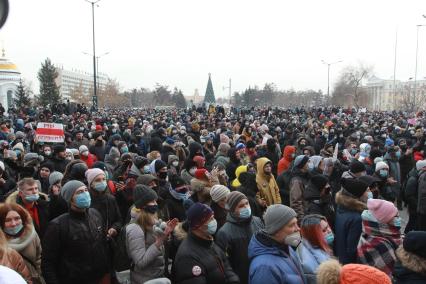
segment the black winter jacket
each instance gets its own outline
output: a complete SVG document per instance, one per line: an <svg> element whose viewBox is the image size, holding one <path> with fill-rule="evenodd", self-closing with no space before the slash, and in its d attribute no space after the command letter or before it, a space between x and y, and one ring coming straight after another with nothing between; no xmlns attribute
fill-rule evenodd
<svg viewBox="0 0 426 284"><path fill-rule="evenodd" d="M53 167L55 171L57 171L63 173L65 172L65 169L69 162L69 160L63 159L61 159L55 156L55 157L52 158L51 161L53 163L54 167Z"/></svg>
<svg viewBox="0 0 426 284"><path fill-rule="evenodd" d="M180 245L176 255L174 268L173 270L175 283L180 284L220 284L239 283L239 278L232 270L224 253L212 240L206 240L198 237L191 233L189 233L186 239Z"/></svg>
<svg viewBox="0 0 426 284"><path fill-rule="evenodd" d="M47 284L64 284L79 283L92 284L96 283L109 271L108 262L109 257L107 251L107 245L100 213L94 209L90 208L83 213L71 211L52 220L50 224L43 240L43 250L42 267L43 275Z"/></svg>
<svg viewBox="0 0 426 284"><path fill-rule="evenodd" d="M313 183L309 182L304 192L304 198L305 202L304 207L305 216L311 214L317 214L321 215L325 217L332 228L334 228L335 215L335 211L332 202L332 197L331 193L327 195L320 197L320 191Z"/></svg>
<svg viewBox="0 0 426 284"><path fill-rule="evenodd" d="M251 239L252 235L264 228L263 222L259 218L254 216L248 219L235 218L228 213L227 220L221 229L217 233L215 237L215 242L225 253L228 257L231 266L234 271L240 278L240 283L248 283L249 266L250 264L248 256L248 246Z"/></svg>
<svg viewBox="0 0 426 284"><path fill-rule="evenodd" d="M114 228L118 232L120 231L122 224L122 219L115 197L107 193L95 196L96 195L91 193L91 207L97 210L102 216L104 229L107 231L111 228Z"/></svg>

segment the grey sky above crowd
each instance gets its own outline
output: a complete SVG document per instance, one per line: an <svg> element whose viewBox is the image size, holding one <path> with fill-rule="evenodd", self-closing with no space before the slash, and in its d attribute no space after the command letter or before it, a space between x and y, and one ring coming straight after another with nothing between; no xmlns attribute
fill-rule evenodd
<svg viewBox="0 0 426 284"><path fill-rule="evenodd" d="M156 82L172 87L176 86L182 89L185 95L192 95L197 87L202 96L205 91L208 76L211 72L216 96L225 96L229 91L222 89L232 77L232 91L242 91L247 87L257 85L261 87L267 82L273 82L281 89L318 89L327 90L327 68L321 61L344 61L332 67L331 80L335 80L338 73L345 65L361 63L374 66L376 76L386 79L393 77L395 34L398 30L397 68L396 77L402 81L415 76L416 24L426 24L426 0L374 0L279 1L223 0L210 1L200 0L161 0L157 1L135 0L101 0L95 12L97 54L110 53L100 58L99 70L118 80L123 90L141 87L153 88ZM7 22L0 32L0 37L6 50L6 55L16 63L25 79L32 82L36 94L38 86L36 75L41 62L49 56L55 64L61 64L67 69L75 68L88 72L92 72L92 58L82 52L92 53L91 14L90 4L83 0L15 0L10 3L10 14ZM426 77L426 26L419 28L418 80Z"/></svg>

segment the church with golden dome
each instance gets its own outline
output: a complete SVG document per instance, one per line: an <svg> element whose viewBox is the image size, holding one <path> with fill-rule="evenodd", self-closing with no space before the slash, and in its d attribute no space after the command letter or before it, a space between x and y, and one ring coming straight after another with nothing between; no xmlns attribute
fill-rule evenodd
<svg viewBox="0 0 426 284"><path fill-rule="evenodd" d="M5 57L5 49L2 50L2 55L0 59L0 102L6 110L13 105L13 100L19 84L21 78L21 74L16 65L11 61Z"/></svg>

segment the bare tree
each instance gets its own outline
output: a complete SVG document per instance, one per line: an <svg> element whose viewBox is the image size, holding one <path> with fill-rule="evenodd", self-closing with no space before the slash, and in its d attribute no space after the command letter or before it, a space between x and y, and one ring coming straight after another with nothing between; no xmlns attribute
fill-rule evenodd
<svg viewBox="0 0 426 284"><path fill-rule="evenodd" d="M361 63L356 66L351 65L344 68L340 75L338 80L335 85L335 88L333 94L333 103L337 104L341 104L347 101L347 96L351 96L353 98L353 102L356 107L359 107L361 103L367 103L362 101L367 99L365 90L362 86L365 79L372 74L373 66L367 66Z"/></svg>
<svg viewBox="0 0 426 284"><path fill-rule="evenodd" d="M80 104L84 104L88 105L90 101L90 97L87 95L86 95L84 91L85 91L81 80L79 84L79 85L74 87L71 91L70 94L70 100L73 102Z"/></svg>

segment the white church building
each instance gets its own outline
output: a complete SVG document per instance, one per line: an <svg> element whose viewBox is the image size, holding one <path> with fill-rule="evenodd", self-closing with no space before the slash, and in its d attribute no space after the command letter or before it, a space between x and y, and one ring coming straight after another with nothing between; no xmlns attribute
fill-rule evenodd
<svg viewBox="0 0 426 284"><path fill-rule="evenodd" d="M9 106L12 106L14 102L13 101L19 82L21 78L21 74L18 69L16 65L5 57L5 52L3 48L2 52L2 56L0 59L0 102L5 109L7 110Z"/></svg>

